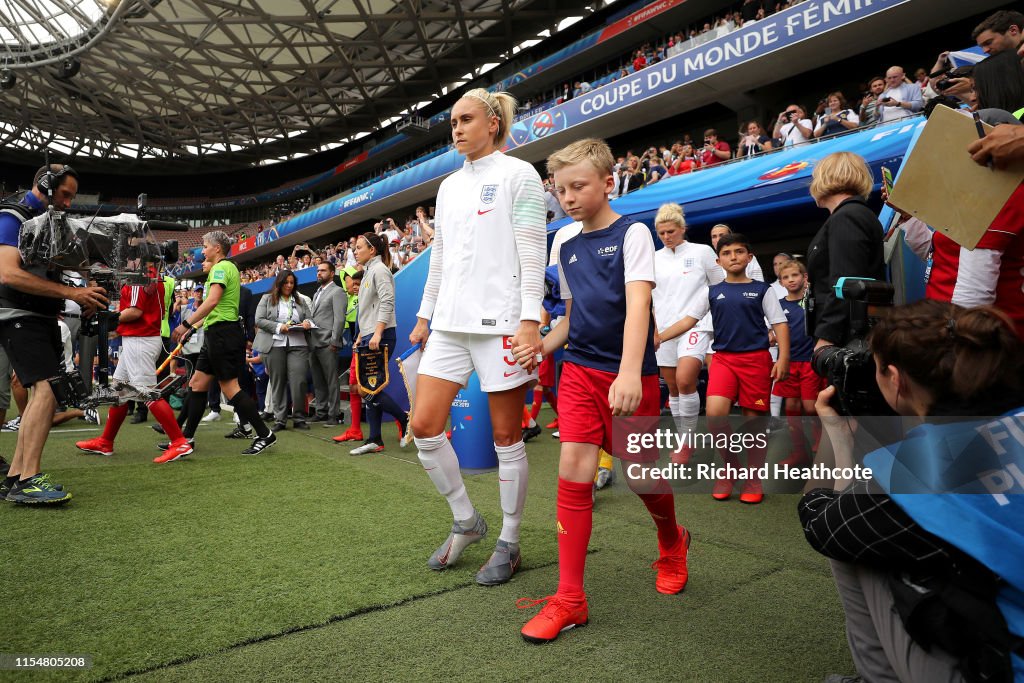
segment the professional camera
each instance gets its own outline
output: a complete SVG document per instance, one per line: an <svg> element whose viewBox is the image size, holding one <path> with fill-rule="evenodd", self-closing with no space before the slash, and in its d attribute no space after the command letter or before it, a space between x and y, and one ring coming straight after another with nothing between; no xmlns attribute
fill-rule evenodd
<svg viewBox="0 0 1024 683"><path fill-rule="evenodd" d="M871 279L846 277L839 279L835 286L836 297L849 302L852 339L844 346L825 346L815 352L811 361L813 370L836 387L836 396L839 403L838 412L848 415L889 415L893 414L877 386L874 360L866 341L867 334L883 313L883 309L893 306L894 289L890 284Z"/></svg>
<svg viewBox="0 0 1024 683"><path fill-rule="evenodd" d="M19 235L19 250L26 267L43 267L50 271L73 270L81 272L106 290L111 303L110 310L98 311L91 319L83 321L83 333L99 335L99 380L94 394L87 394L84 383L76 382L66 373L50 379L51 386L64 404L88 407L129 399L152 400L174 388L161 385L143 388L127 386L110 387L107 376L108 364L106 338L117 323L120 291L124 285L148 285L162 282L161 272L165 264L174 263L178 257L178 245L176 240L156 241L152 229L186 231L189 226L158 221L148 221L135 214L121 214L111 217L71 218L65 212L52 209L23 223ZM140 200L140 212L145 208ZM179 384L182 378L173 377Z"/></svg>
<svg viewBox="0 0 1024 683"><path fill-rule="evenodd" d="M958 78L964 78L971 77L973 73L973 65L966 65L945 71L944 78L936 83L936 89L941 92L952 86L951 79Z"/></svg>

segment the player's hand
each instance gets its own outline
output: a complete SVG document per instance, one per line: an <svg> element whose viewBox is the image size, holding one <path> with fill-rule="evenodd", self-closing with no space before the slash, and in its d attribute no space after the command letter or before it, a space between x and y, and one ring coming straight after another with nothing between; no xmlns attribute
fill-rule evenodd
<svg viewBox="0 0 1024 683"><path fill-rule="evenodd" d="M771 373L771 378L776 382L780 382L786 379L789 373L789 360L778 360L773 366Z"/></svg>
<svg viewBox="0 0 1024 683"><path fill-rule="evenodd" d="M513 357L520 366L530 372L539 365L538 356L542 356L542 348L531 346L526 343L512 348Z"/></svg>
<svg viewBox="0 0 1024 683"><path fill-rule="evenodd" d="M1015 161L1024 159L1024 130L1017 130L1021 126L1013 126L1006 124L997 126L984 137L971 143L967 150L974 161L980 165L986 165L991 161L997 168L1002 168Z"/></svg>
<svg viewBox="0 0 1024 683"><path fill-rule="evenodd" d="M180 343L183 335L184 335L188 328L183 325L179 325L172 331L171 338L172 342L176 344Z"/></svg>
<svg viewBox="0 0 1024 683"><path fill-rule="evenodd" d="M381 335L379 332L375 332L372 336L368 343L369 348L373 351L377 351L379 349L381 340Z"/></svg>
<svg viewBox="0 0 1024 683"><path fill-rule="evenodd" d="M778 342L775 334L773 330L769 330L768 334L769 342L770 346L776 346Z"/></svg>
<svg viewBox="0 0 1024 683"><path fill-rule="evenodd" d="M642 398L642 383L639 375L628 375L619 374L610 386L608 398L611 411L613 416L625 416L632 415L636 410Z"/></svg>
<svg viewBox="0 0 1024 683"><path fill-rule="evenodd" d="M540 329L539 322L535 321L523 320L520 324L516 332L512 337L510 341L513 348L517 346L524 345L532 347L536 353L542 352L543 344Z"/></svg>
<svg viewBox="0 0 1024 683"><path fill-rule="evenodd" d="M106 297L106 290L100 286L91 285L91 286L80 288L71 288L71 293L69 297L81 307L84 315L89 316L99 309L104 308L108 305L108 300Z"/></svg>
<svg viewBox="0 0 1024 683"><path fill-rule="evenodd" d="M420 344L422 349L425 349L430 332L427 320L419 317L418 320L413 330L409 336L410 343L413 345Z"/></svg>
<svg viewBox="0 0 1024 683"><path fill-rule="evenodd" d="M659 333L656 329L653 334L653 342L655 351L659 350L661 343L661 338Z"/></svg>
<svg viewBox="0 0 1024 683"><path fill-rule="evenodd" d="M303 329L309 331L312 327L312 322L307 319L302 322L301 325Z"/></svg>

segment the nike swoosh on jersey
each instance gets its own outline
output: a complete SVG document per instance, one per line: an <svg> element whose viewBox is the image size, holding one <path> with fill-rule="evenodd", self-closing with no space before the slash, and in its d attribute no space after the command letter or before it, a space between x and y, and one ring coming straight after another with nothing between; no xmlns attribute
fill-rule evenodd
<svg viewBox="0 0 1024 683"><path fill-rule="evenodd" d="M508 372L504 372L504 377L507 378L512 376L518 374L519 370L514 370L516 371Z"/></svg>
<svg viewBox="0 0 1024 683"><path fill-rule="evenodd" d="M478 209L477 213L481 216L486 214L494 210L493 208L485 211L482 211Z"/></svg>

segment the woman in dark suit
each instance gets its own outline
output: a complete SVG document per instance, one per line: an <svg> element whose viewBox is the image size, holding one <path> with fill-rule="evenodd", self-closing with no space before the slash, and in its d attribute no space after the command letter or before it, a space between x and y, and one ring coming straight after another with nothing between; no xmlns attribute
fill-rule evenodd
<svg viewBox="0 0 1024 683"><path fill-rule="evenodd" d="M813 312L808 315L809 331L816 341L815 350L823 346L846 344L851 337L848 303L835 297L834 286L841 277L858 277L885 280L882 226L866 202L873 187L872 175L863 158L850 152L838 152L825 157L814 169L810 192L819 207L827 209L831 214L808 246L807 267L814 301Z"/></svg>
<svg viewBox="0 0 1024 683"><path fill-rule="evenodd" d="M282 270L277 276L271 290L262 297L256 312L256 336L252 347L264 358L273 402L275 422L272 428L275 433L286 428L288 398L285 391L291 390L293 427L297 429L307 429L305 407L310 339L309 334L311 313L306 299L296 291L296 276L291 270Z"/></svg>

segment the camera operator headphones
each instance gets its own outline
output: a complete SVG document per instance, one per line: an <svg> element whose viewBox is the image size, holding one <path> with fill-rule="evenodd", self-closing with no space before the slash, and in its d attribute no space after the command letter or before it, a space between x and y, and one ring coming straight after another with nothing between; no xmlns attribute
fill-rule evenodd
<svg viewBox="0 0 1024 683"><path fill-rule="evenodd" d="M65 176L70 176L78 179L78 174L70 165L60 165L60 170L55 172L52 165L47 165L46 170L40 177L37 184L39 188L45 192L49 192L54 190L60 186Z"/></svg>

